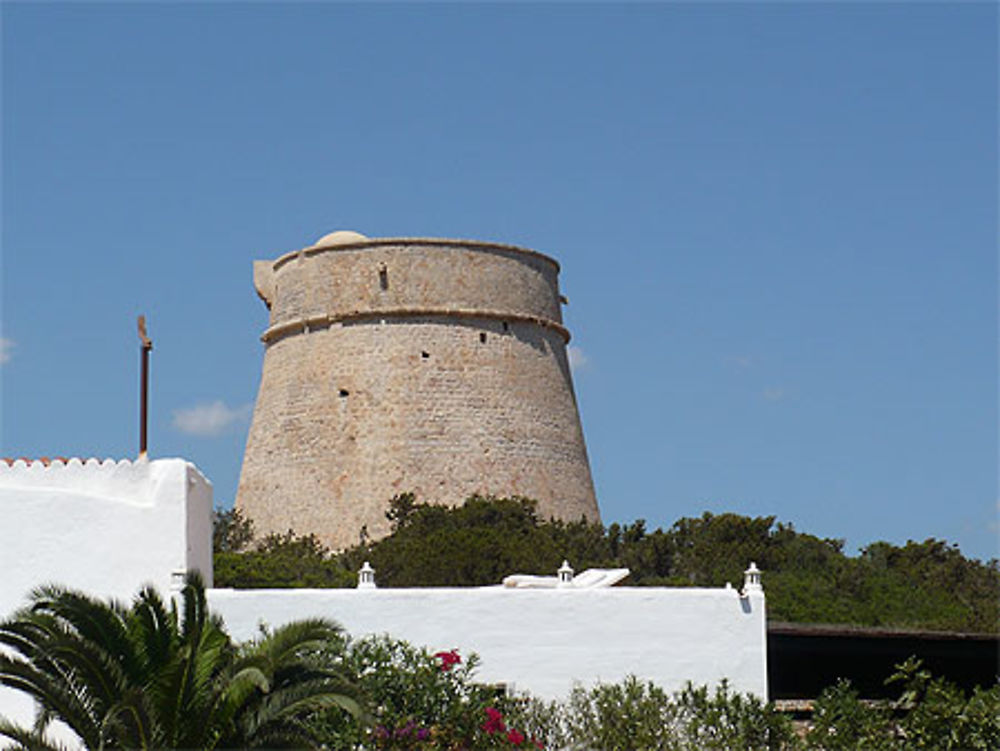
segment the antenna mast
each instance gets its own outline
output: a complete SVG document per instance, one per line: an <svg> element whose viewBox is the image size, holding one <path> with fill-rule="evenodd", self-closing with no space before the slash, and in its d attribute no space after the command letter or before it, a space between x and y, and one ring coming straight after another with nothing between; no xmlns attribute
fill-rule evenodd
<svg viewBox="0 0 1000 751"><path fill-rule="evenodd" d="M140 418L139 459L146 458L147 452L148 397L149 371L149 354L152 349L152 342L147 335L145 315L138 315L138 332L141 343L140 347L141 361L140 390Z"/></svg>

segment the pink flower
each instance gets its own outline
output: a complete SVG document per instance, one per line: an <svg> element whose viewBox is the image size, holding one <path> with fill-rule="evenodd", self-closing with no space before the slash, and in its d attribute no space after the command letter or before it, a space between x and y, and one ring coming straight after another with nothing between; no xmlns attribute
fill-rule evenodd
<svg viewBox="0 0 1000 751"><path fill-rule="evenodd" d="M514 745L519 746L524 742L525 736L521 733L515 729L510 729L507 735L507 739Z"/></svg>
<svg viewBox="0 0 1000 751"><path fill-rule="evenodd" d="M453 649L454 650L438 652L434 656L441 660L441 672L448 672L454 665L462 662L461 658L457 651Z"/></svg>
<svg viewBox="0 0 1000 751"><path fill-rule="evenodd" d="M492 707L487 707L485 711L487 715L487 720L481 726L483 730L490 734L499 733L504 732L505 728L503 720L502 713Z"/></svg>

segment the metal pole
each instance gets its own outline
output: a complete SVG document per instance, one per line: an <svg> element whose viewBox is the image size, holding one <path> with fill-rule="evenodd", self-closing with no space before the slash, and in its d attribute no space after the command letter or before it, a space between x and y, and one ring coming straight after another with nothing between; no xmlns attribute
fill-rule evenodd
<svg viewBox="0 0 1000 751"><path fill-rule="evenodd" d="M149 368L149 353L152 349L152 343L147 335L144 315L139 315L138 320L139 335L141 343L140 406L140 417L139 458L145 458L147 454L148 396Z"/></svg>

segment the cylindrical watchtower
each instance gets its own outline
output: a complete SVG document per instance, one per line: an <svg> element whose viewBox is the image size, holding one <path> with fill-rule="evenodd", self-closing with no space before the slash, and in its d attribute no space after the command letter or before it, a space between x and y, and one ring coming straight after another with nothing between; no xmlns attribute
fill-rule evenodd
<svg viewBox="0 0 1000 751"><path fill-rule="evenodd" d="M254 522L258 533L281 532L314 533L334 550L357 544L362 527L375 539L390 532L385 513L391 496L412 490L419 501L455 505L474 493L535 498L542 518L600 520L567 360L568 331L562 326L557 261L536 252L513 246L463 240L394 238L370 239L353 232L334 232L308 248L254 264L254 285L270 310L270 326L261 337L265 344L263 372L235 502Z"/></svg>

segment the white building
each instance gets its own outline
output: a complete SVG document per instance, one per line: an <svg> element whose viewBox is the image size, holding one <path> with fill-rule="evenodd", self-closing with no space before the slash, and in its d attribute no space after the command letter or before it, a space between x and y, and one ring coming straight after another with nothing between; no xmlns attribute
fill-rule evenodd
<svg viewBox="0 0 1000 751"><path fill-rule="evenodd" d="M631 674L674 691L688 682L713 685L726 678L732 689L767 698L765 599L756 567L751 566L741 591L728 587L719 589L579 586L597 575L584 573L568 586L546 586L546 581L521 580L539 586L472 588L309 590L209 590L209 601L237 640L255 636L261 623L276 626L293 619L322 615L337 620L353 635L384 633L430 648L477 652L482 659L479 678L547 698L565 696L574 683L615 682ZM212 486L193 465L181 459L87 462L74 461L0 461L0 502L5 520L0 529L3 575L0 579L0 616L8 617L38 584L54 582L99 595L129 600L143 584L152 583L164 592L181 582L185 571L199 569L210 586L212 579ZM33 716L30 702L8 690L0 688L0 715L28 724Z"/></svg>

